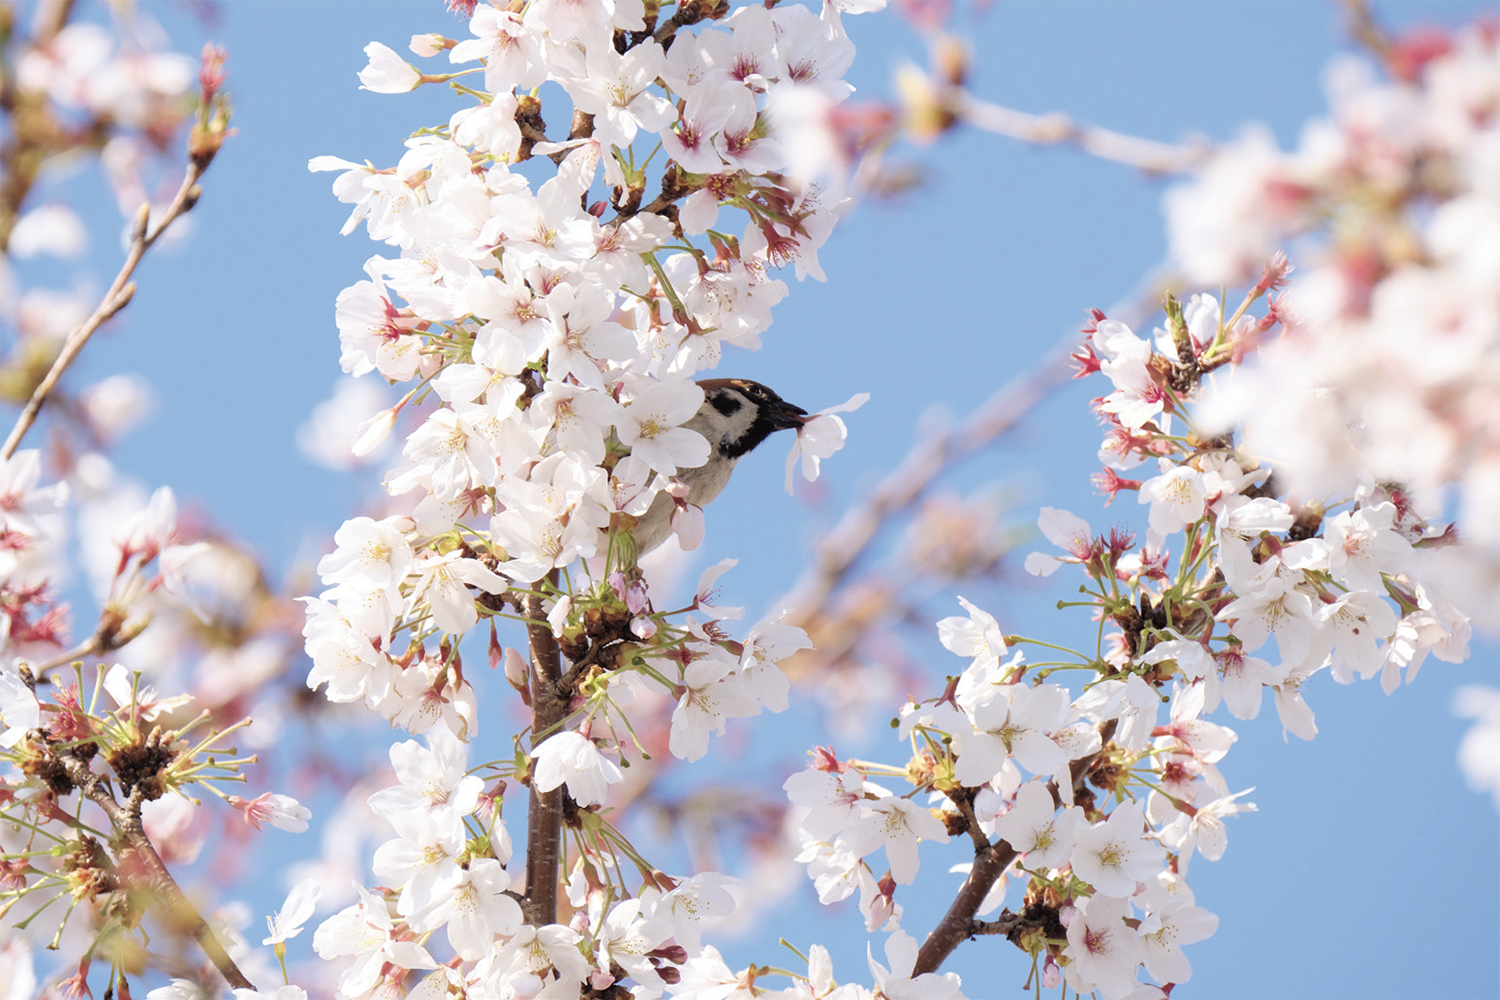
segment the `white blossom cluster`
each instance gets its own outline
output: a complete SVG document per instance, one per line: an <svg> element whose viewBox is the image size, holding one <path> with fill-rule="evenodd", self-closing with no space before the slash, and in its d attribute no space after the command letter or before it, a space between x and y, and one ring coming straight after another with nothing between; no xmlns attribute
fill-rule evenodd
<svg viewBox="0 0 1500 1000"><path fill-rule="evenodd" d="M1193 850L1216 861L1226 848L1223 817L1255 806L1235 802L1214 765L1236 738L1231 731L1186 714L1160 726L1158 693L1135 672L1100 681L1079 697L1055 683L1021 683L1028 669L1021 653L1010 654L996 619L960 597L969 615L937 623L943 646L970 661L942 698L904 707L898 734L912 743L915 756L906 767L879 766L816 753L814 766L790 778L785 787L799 813L804 862L825 904L858 893L867 926L904 938L896 887L916 881L920 842L948 843L950 827L1012 850L1015 863L986 888L975 915L991 915L1006 903L1008 877L1030 879L1024 902L1040 907L1011 939L1044 960L1040 984L1110 997L1135 996L1142 967L1160 984L1186 982L1192 969L1181 947L1212 935L1219 918L1196 905L1185 876ZM1103 760L1167 792L1127 801L1104 814L1091 792L1076 798L1072 767L1095 768ZM940 795L928 809L870 779L897 776ZM922 996L948 996L933 972L916 976ZM866 858L883 847L887 870L878 878Z"/></svg>
<svg viewBox="0 0 1500 1000"><path fill-rule="evenodd" d="M1255 718L1269 689L1285 730L1310 740L1317 731L1302 686L1325 667L1340 684L1378 676L1388 693L1430 656L1456 663L1468 656L1469 620L1437 583L1451 548L1451 531L1421 519L1399 486L1371 481L1343 496L1284 496L1272 470L1227 434L1203 433L1194 421L1201 379L1240 358L1280 317L1274 300L1263 318L1249 315L1249 306L1284 282L1288 265L1278 257L1232 316L1210 295L1167 301L1167 328L1148 339L1097 313L1077 358L1084 373L1101 372L1113 386L1094 406L1107 425L1099 456L1108 465L1096 481L1111 496L1135 490L1147 520L1143 547L1118 529L1103 537L1070 512L1044 508L1039 527L1061 554L1030 556L1027 568L1044 576L1069 563L1084 570L1086 602L1104 624L1096 647L1070 650L1046 641L1047 662L1034 666L1009 648L1033 640L1004 634L995 618L961 598L969 616L938 622L943 646L971 661L940 698L906 707L899 730L914 752L904 767L837 760L824 751L785 787L801 814L802 859L825 903L856 893L870 929L899 926L897 887L916 880L919 844L966 834L980 858L1005 850L997 870L968 869L983 900L966 919L978 920L1005 904L1007 878L1020 877L1027 887L1020 906L993 919L991 926L1042 962L1041 983L1110 998L1156 996L1192 975L1182 946L1212 935L1218 918L1196 905L1186 879L1193 854L1217 861L1226 850L1225 818L1255 807L1231 791L1218 767L1237 737L1233 730L1206 718L1222 706L1237 719ZM936 797L931 809L884 786L879 777L899 778ZM1049 679L1058 669L1086 679L1076 690ZM1151 477L1132 481L1120 474L1138 466ZM886 873L868 858L884 847Z"/></svg>
<svg viewBox="0 0 1500 1000"><path fill-rule="evenodd" d="M391 760L400 783L370 796L370 807L389 820L398 834L375 852L374 871L391 887L383 892L358 886L359 900L323 922L314 935L314 948L327 960L347 959L336 983L340 996L388 996L415 971L419 977L411 996L577 997L581 988L607 989L621 970L635 983L636 995L717 996L746 981L750 971L731 972L714 946L702 944L704 928L733 909L733 880L711 872L679 879L657 872L636 897L620 900L610 891L608 865L587 855L576 862L565 888L576 915L568 925L528 926L508 889L511 842L498 816L489 816L480 778L468 773L466 746L444 730L435 729L424 747L409 741L391 747ZM826 950L813 946L808 976L788 990L758 987L758 995L794 1000L831 996L857 1000L873 995L859 986L834 987ZM321 890L312 879L294 889L283 912L273 919L271 943L298 934ZM439 963L436 942L445 944L459 961ZM167 988L150 994L158 1000L175 1000L180 996ZM879 983L891 976L877 963L871 964Z"/></svg>
<svg viewBox="0 0 1500 1000"><path fill-rule="evenodd" d="M1287 332L1259 349L1256 359L1215 384L1202 419L1206 429L1242 424L1245 446L1276 464L1283 484L1309 497L1375 490L1374 483L1400 482L1410 504L1429 520L1455 512L1468 546L1451 554L1451 589L1471 595L1465 610L1500 628L1500 490L1500 438L1496 399L1500 399L1500 40L1491 27L1475 26L1448 34L1431 31L1393 40L1383 75L1354 56L1337 60L1327 74L1330 114L1305 126L1296 149L1283 153L1265 133L1252 132L1222 149L1200 175L1166 195L1172 255L1192 283L1209 286L1244 282L1273 250L1289 245L1300 267L1286 289Z"/></svg>
<svg viewBox="0 0 1500 1000"><path fill-rule="evenodd" d="M1441 582L1453 549L1451 526L1425 521L1403 485L1369 478L1343 495L1281 494L1280 466L1265 465L1247 448L1236 449L1232 437L1214 438L1194 427L1190 400L1163 384L1177 354L1171 336L1159 330L1155 346L1116 321L1099 320L1091 340L1092 361L1116 386L1099 408L1112 423L1102 450L1109 490L1137 489L1140 503L1149 507L1147 540L1139 561L1140 576L1160 580L1156 593L1185 582L1164 577L1170 536L1185 532L1197 552L1196 593L1212 596L1217 621L1231 623L1232 647L1216 652L1214 660L1178 661L1195 678L1221 678L1205 686L1207 711L1217 706L1221 693L1235 716L1252 719L1259 709L1262 684L1277 687L1284 726L1306 739L1317 731L1295 687L1326 664L1341 683L1379 675L1387 693L1396 687L1404 670L1409 682L1429 653L1452 663L1466 659L1471 624ZM1207 359L1232 353L1257 324L1241 311L1225 326L1219 301L1200 293L1182 308L1182 332ZM1060 511L1042 518L1043 531L1078 561L1088 561L1088 524ZM1122 481L1116 472L1144 462L1158 474L1141 482ZM1187 424L1188 440L1205 442L1194 450L1170 441L1174 416ZM1279 667L1251 656L1273 636L1277 639ZM1039 571L1055 569L1058 562L1034 556L1031 565Z"/></svg>
<svg viewBox="0 0 1500 1000"><path fill-rule="evenodd" d="M835 9L746 7L695 34L679 30L666 48L648 35L620 54L611 39L644 30L640 4L530 4L522 13L481 5L469 23L475 38L455 43L422 35L412 41L419 55L447 50L453 64L479 61L486 90L448 123L411 139L398 166L386 171L319 156L312 169L342 169L334 192L356 206L346 230L365 219L371 236L400 249L400 256L371 258L363 280L338 296L343 370L419 383L399 404L373 421L356 449L374 447L406 406L426 405L403 447L404 464L387 475L387 488L409 500L410 516L350 521L335 538L340 549L320 567L328 591L310 603L307 633L315 683L337 701L360 700L394 718L420 717L423 691L460 706L472 700L427 660L425 681L391 659L396 628L459 637L480 620L469 587L497 596L589 557L607 557L601 578L633 564L609 539L642 515L680 469L700 466L709 456L703 435L682 426L704 402L693 375L718 363L725 345L754 348L787 288L769 272L786 262L816 274L816 251L836 218L839 200L775 171L786 159L765 107L809 89L834 100L850 92L838 77L853 55ZM534 188L513 164L521 155L517 89L555 82L594 125L586 138L533 146L560 154L558 174ZM672 154L667 173L688 197L675 217L622 207L647 181L630 144L638 135ZM383 46L371 45L365 85L383 91L410 89L422 77ZM714 224L722 206L743 210L750 218L738 239L711 231L710 249L683 248ZM818 433L837 419L825 416L801 436L818 440L810 465L841 443ZM585 207L601 169L614 198ZM679 502L674 528L692 534L697 512ZM578 602L554 605L557 625Z"/></svg>
<svg viewBox="0 0 1500 1000"><path fill-rule="evenodd" d="M1463 544L1424 554L1424 601L1456 604L1486 631L1500 629L1500 412L1500 64L1500 38L1489 24L1449 32L1426 28L1389 41L1380 73L1366 61L1348 56L1333 63L1326 77L1331 112L1306 126L1295 149L1285 152L1258 130L1223 148L1198 177L1168 193L1166 206L1173 257L1192 282L1238 283L1279 245L1293 245L1300 270L1286 290L1287 331L1208 392L1201 420L1206 429L1241 424L1246 447L1276 464L1281 483L1308 497L1361 493L1374 508L1387 484L1400 484L1396 515L1369 514L1424 549L1417 521L1456 518ZM1441 632L1407 616L1392 661L1408 655L1415 664ZM1493 688L1466 687L1455 703L1455 713L1486 719ZM1497 787L1490 769L1473 753L1460 756L1475 787ZM1428 639L1409 637L1412 624Z"/></svg>
<svg viewBox="0 0 1500 1000"><path fill-rule="evenodd" d="M624 720L632 705L674 699L667 745L677 758L696 761L730 718L787 707L787 681L775 661L807 645L804 633L771 618L734 643L721 626L739 610L714 606L714 581L733 561L709 570L687 612L657 612L629 533L660 494L673 500L672 529L689 548L703 528L676 475L709 459L708 441L685 424L705 403L695 376L718 365L726 347L756 348L787 288L772 272L786 265L821 279L816 256L845 202L800 150L821 125L817 114L852 92L841 77L854 55L836 6L745 6L727 15L701 3L647 11L638 0L539 1L474 8L466 40L421 34L410 43L425 69L372 42L362 83L389 94L452 78L466 106L407 141L401 161L388 170L320 156L310 168L340 171L333 191L354 208L344 232L360 224L395 252L369 259L363 279L337 297L343 371L413 385L400 402L365 426L353 450L367 453L401 425L403 461L384 478L402 513L348 520L318 568L326 590L307 601L308 683L334 701L360 703L430 742L392 748L400 785L370 800L397 832L376 851L375 873L391 891L360 889L360 902L321 925L314 939L320 956L340 963L337 997L386 996L413 970L433 970L416 992L487 997L573 996L627 979L637 996L707 996L732 974L699 938L698 921L733 907L722 876L654 877L628 888L598 812L638 736ZM459 655L460 638L488 620L491 658L521 692L538 682L518 655L499 646L495 621L534 613L538 603L568 658L592 657L560 731L539 735L501 769L544 793L566 785L592 848L571 860L569 925L527 926L510 890L511 850L498 799L482 798L462 744L478 733L477 700ZM803 424L795 451L808 475L843 442L843 424L828 410ZM572 135L547 135L542 120L565 121L572 110ZM557 169L538 184L536 166L550 155ZM812 996L806 982L785 995Z"/></svg>

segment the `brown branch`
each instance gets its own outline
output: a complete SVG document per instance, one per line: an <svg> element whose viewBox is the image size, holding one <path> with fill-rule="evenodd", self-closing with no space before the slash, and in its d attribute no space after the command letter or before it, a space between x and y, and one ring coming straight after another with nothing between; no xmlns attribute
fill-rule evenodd
<svg viewBox="0 0 1500 1000"><path fill-rule="evenodd" d="M533 782L530 787L527 830L526 899L523 909L527 922L538 927L557 922L557 872L560 854L563 790L561 786L548 792L539 792ZM566 716L568 702L558 690L561 673L560 652L539 593L527 597L528 636L530 651L532 706L532 733L533 749L546 741ZM548 579L555 587L557 576L555 570ZM541 590L540 580L532 590Z"/></svg>
<svg viewBox="0 0 1500 1000"><path fill-rule="evenodd" d="M33 43L48 43L65 27L75 5L73 0L48 0L38 10L33 22L32 35Z"/></svg>
<svg viewBox="0 0 1500 1000"><path fill-rule="evenodd" d="M116 801L104 777L94 772L83 758L64 752L56 755L69 779L82 794L101 809L116 830L115 851L121 874L133 870L148 892L148 898L160 908L164 919L189 931L212 963L232 989L255 989L253 985L233 961L211 928L175 880L144 831L141 820L144 786L137 785L123 804Z"/></svg>
<svg viewBox="0 0 1500 1000"><path fill-rule="evenodd" d="M1006 842L1001 840L978 851L969 875L949 908L919 950L912 977L936 971L961 942L979 933L996 933L987 929L988 925L975 920L978 910L994 883L1017 856L1017 852ZM1071 762L1070 777L1075 791L1081 788L1086 772L1102 750ZM1107 744L1115 731L1116 721L1112 719L1100 724L1101 742ZM1060 804L1056 781L1048 783L1049 790Z"/></svg>
<svg viewBox="0 0 1500 1000"><path fill-rule="evenodd" d="M912 973L912 978L937 970L958 945L974 934L975 915L994 883L1017 856L1017 852L1003 839L978 853L967 878L947 912L921 946Z"/></svg>
<svg viewBox="0 0 1500 1000"><path fill-rule="evenodd" d="M1363 0L1341 0L1345 15L1346 30L1351 38L1364 47L1384 65L1388 66L1392 48L1391 41L1387 33L1376 19L1368 3Z"/></svg>
<svg viewBox="0 0 1500 1000"><path fill-rule="evenodd" d="M974 921L971 926L971 936L996 935L1009 936L1023 921L1023 916L1006 910L999 918L992 921Z"/></svg>
<svg viewBox="0 0 1500 1000"><path fill-rule="evenodd" d="M955 792L947 792L946 796L966 822L967 832L974 843L976 854L982 853L991 846L985 835L973 810L973 791L969 789L960 789Z"/></svg>
<svg viewBox="0 0 1500 1000"><path fill-rule="evenodd" d="M591 138L594 132L594 115L579 110L575 108L570 126L569 141Z"/></svg>
<svg viewBox="0 0 1500 1000"><path fill-rule="evenodd" d="M618 669L618 655L624 647L616 640L629 636L624 636L597 638L590 641L587 651L564 673L550 685L555 697L561 700L564 711L585 676L595 667L601 667L608 671Z"/></svg>
<svg viewBox="0 0 1500 1000"><path fill-rule="evenodd" d="M91 316L69 335L60 354L27 403L0 452L0 459L11 459L25 435L33 425L53 389L96 330L130 301L136 287L129 280L143 256L170 225L195 205L201 193L196 183L203 173L203 165L190 161L179 190L154 229L149 228L149 205L142 204L133 223L131 245L125 261L110 287Z"/></svg>
<svg viewBox="0 0 1500 1000"><path fill-rule="evenodd" d="M721 19L729 13L729 5L727 0L690 0L690 2L678 3L673 16L657 28L653 37L665 49L669 49L676 32L679 28L693 25L704 19L716 20Z"/></svg>

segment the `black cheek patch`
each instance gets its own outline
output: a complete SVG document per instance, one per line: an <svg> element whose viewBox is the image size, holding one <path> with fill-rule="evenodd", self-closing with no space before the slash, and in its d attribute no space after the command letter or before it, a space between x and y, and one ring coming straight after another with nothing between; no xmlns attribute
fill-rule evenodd
<svg viewBox="0 0 1500 1000"><path fill-rule="evenodd" d="M726 458L738 459L756 447L779 428L763 415L758 417L755 421L737 441L724 440L720 449Z"/></svg>
<svg viewBox="0 0 1500 1000"><path fill-rule="evenodd" d="M741 398L736 394L728 392L721 392L710 395L707 400L719 413L727 417L737 412L743 405Z"/></svg>

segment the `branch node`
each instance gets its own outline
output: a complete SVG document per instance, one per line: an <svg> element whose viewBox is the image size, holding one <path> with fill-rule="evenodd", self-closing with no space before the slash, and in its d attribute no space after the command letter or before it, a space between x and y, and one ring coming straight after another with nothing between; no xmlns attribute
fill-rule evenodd
<svg viewBox="0 0 1500 1000"><path fill-rule="evenodd" d="M128 282L105 306L103 315L105 319L111 318L127 305L133 298L136 288L135 282Z"/></svg>
<svg viewBox="0 0 1500 1000"><path fill-rule="evenodd" d="M149 203L143 202L138 208L133 219L131 229L131 243L136 244L143 242L148 231L151 211Z"/></svg>

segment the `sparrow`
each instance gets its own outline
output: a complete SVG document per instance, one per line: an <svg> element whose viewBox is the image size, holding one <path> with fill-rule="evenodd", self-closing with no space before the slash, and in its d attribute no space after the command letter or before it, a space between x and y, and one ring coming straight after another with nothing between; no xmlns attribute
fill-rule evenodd
<svg viewBox="0 0 1500 1000"><path fill-rule="evenodd" d="M697 413L682 425L703 435L711 448L709 460L697 468L679 469L675 476L689 487L684 503L703 507L717 497L725 487L737 462L776 431L800 427L808 418L807 411L784 400L768 387L749 379L716 378L697 381L706 396ZM643 555L660 545L672 531L671 520L678 501L664 490L656 496L633 530L638 555Z"/></svg>

